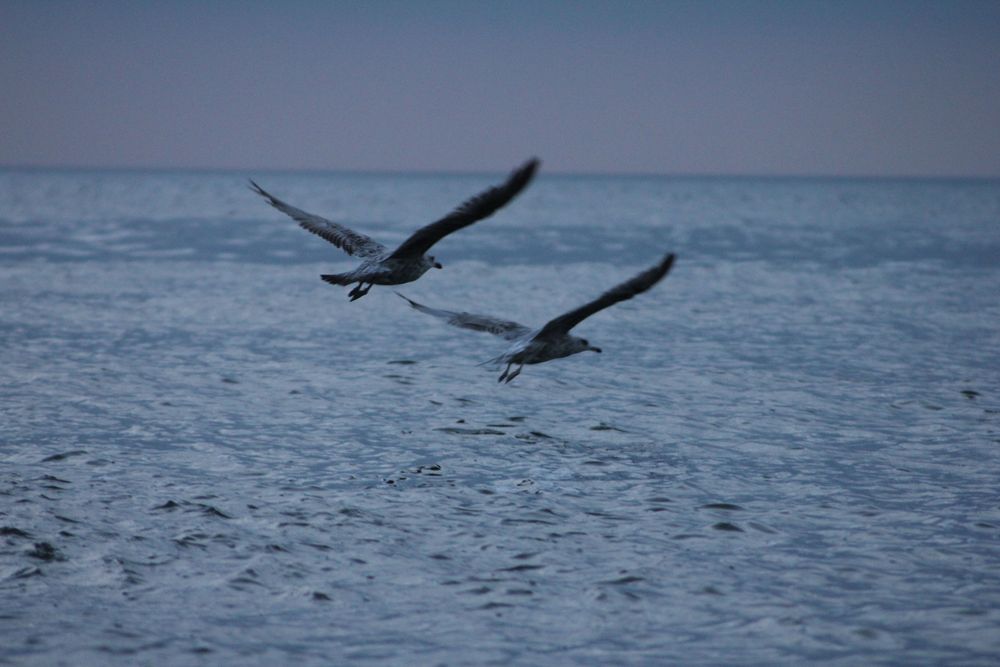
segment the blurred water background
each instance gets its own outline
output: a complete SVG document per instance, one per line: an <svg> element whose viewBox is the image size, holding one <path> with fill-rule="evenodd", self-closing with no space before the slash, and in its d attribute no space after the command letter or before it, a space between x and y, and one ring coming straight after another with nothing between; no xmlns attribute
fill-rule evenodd
<svg viewBox="0 0 1000 667"><path fill-rule="evenodd" d="M1000 647L1000 183L987 181L754 179L566 176L545 174L496 216L445 239L432 252L446 266L399 290L431 306L488 313L538 326L675 251L679 257L671 275L650 292L586 320L574 331L605 350L527 368L511 385L497 385L495 370L477 365L504 350L502 339L452 328L411 310L389 288L377 287L356 303L317 276L350 268L354 261L272 209L245 187L249 175L277 196L393 245L504 175L5 170L0 180L0 665L323 665L996 664Z"/></svg>

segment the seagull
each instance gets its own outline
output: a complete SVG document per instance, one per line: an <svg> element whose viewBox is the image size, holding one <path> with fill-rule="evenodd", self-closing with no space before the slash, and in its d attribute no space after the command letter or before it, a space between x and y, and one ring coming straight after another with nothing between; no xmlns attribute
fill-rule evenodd
<svg viewBox="0 0 1000 667"><path fill-rule="evenodd" d="M619 302L629 299L650 289L670 271L676 255L670 253L657 264L609 290L594 300L551 320L539 329L534 329L518 323L488 316L430 308L414 301L397 292L399 296L406 300L414 309L444 320L453 326L491 333L512 342L509 348L501 355L484 363L508 364L497 381L508 383L520 374L525 364L536 364L586 351L601 353L601 349L593 346L585 339L568 334L571 329L588 317ZM511 373L511 368L515 363L519 366Z"/></svg>
<svg viewBox="0 0 1000 667"><path fill-rule="evenodd" d="M346 273L321 275L322 279L330 284L343 285L357 284L349 294L351 302L366 295L373 285L395 285L415 281L431 268L444 268L433 256L425 254L432 246L446 236L491 215L510 201L528 185L539 166L539 161L533 158L514 171L502 185L493 187L469 199L440 220L420 228L393 251L367 236L336 223L294 207L273 196L250 179L251 189L266 199L271 206L296 220L302 228L321 237L351 255L359 257L362 261L360 266Z"/></svg>

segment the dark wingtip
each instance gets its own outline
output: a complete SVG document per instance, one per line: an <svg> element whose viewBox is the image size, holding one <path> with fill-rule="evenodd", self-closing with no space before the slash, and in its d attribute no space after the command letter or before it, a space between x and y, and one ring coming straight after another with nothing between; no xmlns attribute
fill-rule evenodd
<svg viewBox="0 0 1000 667"><path fill-rule="evenodd" d="M418 303L407 297L399 292L394 290L394 293L408 302L411 307L416 308L420 307Z"/></svg>
<svg viewBox="0 0 1000 667"><path fill-rule="evenodd" d="M673 265L675 258L675 253L668 253L655 268L649 270L648 274L653 277L653 284L655 284L667 276Z"/></svg>
<svg viewBox="0 0 1000 667"><path fill-rule="evenodd" d="M532 157L512 172L510 182L514 189L518 192L522 189L532 180L540 165L540 160L536 157Z"/></svg>
<svg viewBox="0 0 1000 667"><path fill-rule="evenodd" d="M269 193L260 186L252 179L248 179L250 185L250 189L257 194L263 197L273 206L277 200Z"/></svg>
<svg viewBox="0 0 1000 667"><path fill-rule="evenodd" d="M519 170L523 171L528 179L532 178L540 166L541 162L539 158L535 157L531 157Z"/></svg>

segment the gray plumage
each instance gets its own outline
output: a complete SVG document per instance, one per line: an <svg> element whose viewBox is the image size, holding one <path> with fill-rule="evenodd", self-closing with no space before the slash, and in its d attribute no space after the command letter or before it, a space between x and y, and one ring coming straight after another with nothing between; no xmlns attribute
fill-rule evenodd
<svg viewBox="0 0 1000 667"><path fill-rule="evenodd" d="M491 215L510 201L526 187L536 173L539 163L538 159L531 159L513 172L503 184L491 188L469 199L440 220L420 228L393 251L367 236L342 225L294 207L268 193L251 179L251 189L266 199L271 206L292 218L304 229L319 236L347 253L363 260L361 265L349 272L338 274L324 274L320 277L328 283L342 285L358 284L349 294L352 301L362 297L376 284L393 285L414 281L431 268L443 268L433 257L425 254L432 246L446 236Z"/></svg>
<svg viewBox="0 0 1000 667"><path fill-rule="evenodd" d="M530 328L515 322L498 319L493 317L462 312L455 312L431 308L418 303L397 292L400 297L404 299L415 309L430 315L446 320L448 324L458 327L490 333L511 341L516 340L531 332Z"/></svg>
<svg viewBox="0 0 1000 667"><path fill-rule="evenodd" d="M570 330L588 317L619 302L629 299L648 290L665 277L672 267L675 257L672 253L665 256L659 263L605 292L596 299L551 320L539 329L533 329L518 323L488 316L430 308L399 294L404 299L415 309L441 319L456 327L492 333L514 343L505 352L490 362L507 365L498 381L510 382L519 374L525 364L537 364L589 350L600 353L600 348L591 346L587 340L569 334ZM515 364L519 366L512 373L510 367Z"/></svg>

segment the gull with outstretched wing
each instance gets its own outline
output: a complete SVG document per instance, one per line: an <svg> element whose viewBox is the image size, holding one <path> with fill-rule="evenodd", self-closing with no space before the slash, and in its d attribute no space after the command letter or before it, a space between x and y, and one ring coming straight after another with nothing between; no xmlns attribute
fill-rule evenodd
<svg viewBox="0 0 1000 667"><path fill-rule="evenodd" d="M360 257L362 264L351 271L339 274L324 274L320 277L329 284L344 285L357 284L349 294L352 301L362 297L375 285L396 285L414 281L432 267L440 269L442 265L426 252L436 243L446 236L489 216L509 202L526 187L533 177L539 165L538 159L531 159L513 172L503 184L491 188L469 199L443 218L417 230L396 249L391 251L373 239L337 223L294 207L275 197L250 180L252 190L266 199L271 206L297 221L302 228L326 240L350 255Z"/></svg>
<svg viewBox="0 0 1000 667"><path fill-rule="evenodd" d="M488 316L430 308L397 293L411 305L414 309L444 320L453 326L491 333L512 342L507 351L489 362L507 365L498 381L510 382L519 374L525 364L537 364L589 350L600 353L601 349L593 346L585 339L569 334L570 330L588 317L619 302L629 299L648 290L661 280L671 269L675 257L672 253L667 255L657 264L609 290L594 300L551 320L537 330L517 323ZM511 373L511 367L516 364L517 368Z"/></svg>

